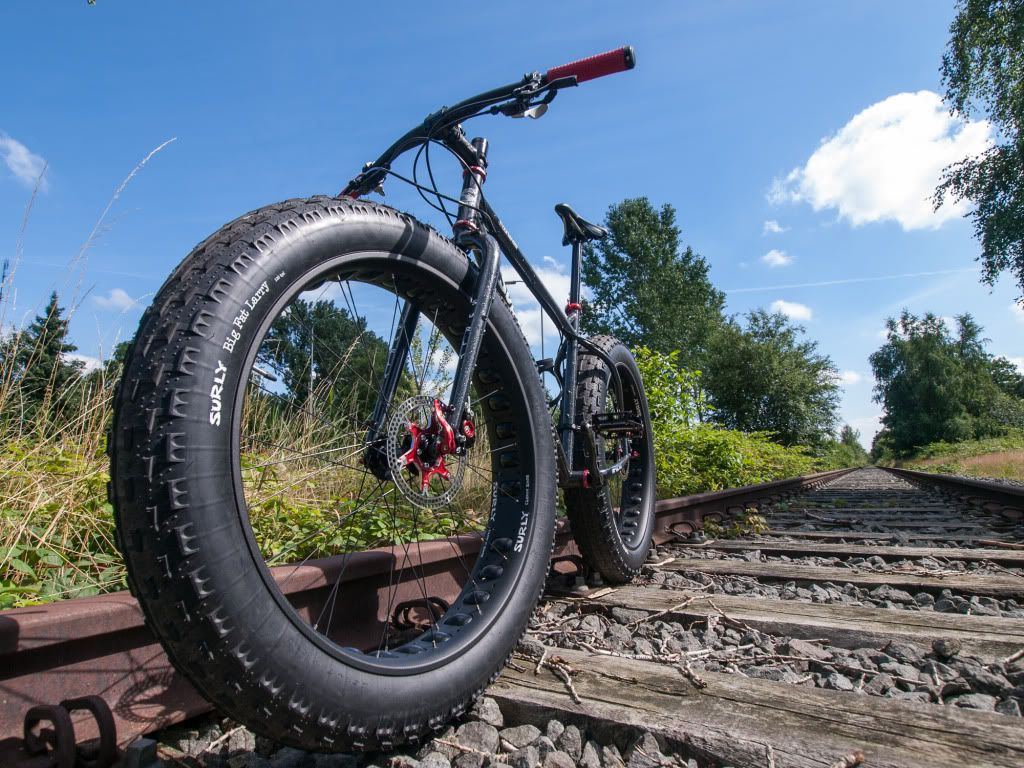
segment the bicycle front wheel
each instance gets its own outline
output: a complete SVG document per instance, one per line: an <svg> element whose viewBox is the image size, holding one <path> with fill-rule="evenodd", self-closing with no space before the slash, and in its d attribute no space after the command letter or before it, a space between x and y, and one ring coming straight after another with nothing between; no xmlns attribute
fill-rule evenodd
<svg viewBox="0 0 1024 768"><path fill-rule="evenodd" d="M499 671L522 635L545 580L553 540L555 479L549 417L527 344L507 304L495 300L473 379L466 452L440 454L431 441L436 406L448 393L477 271L465 254L425 225L382 205L320 197L271 206L242 217L200 245L173 274L141 321L118 394L112 440L112 493L130 584L173 662L217 708L265 735L306 750L379 749L422 740L463 711ZM388 349L406 305L419 313L407 359L372 446L367 444L367 426L381 392Z"/></svg>

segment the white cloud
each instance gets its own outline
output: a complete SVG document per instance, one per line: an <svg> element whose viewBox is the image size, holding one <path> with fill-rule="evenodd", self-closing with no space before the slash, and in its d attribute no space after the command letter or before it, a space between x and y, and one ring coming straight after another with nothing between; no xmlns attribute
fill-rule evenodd
<svg viewBox="0 0 1024 768"><path fill-rule="evenodd" d="M92 301L102 308L106 309L127 310L136 306L136 300L129 296L127 292L120 288L114 288L109 291L107 296L94 296Z"/></svg>
<svg viewBox="0 0 1024 768"><path fill-rule="evenodd" d="M793 263L793 257L778 249L773 249L760 258L762 262L772 268L787 266Z"/></svg>
<svg viewBox="0 0 1024 768"><path fill-rule="evenodd" d="M1011 302L1008 309L1018 323L1024 324L1024 306L1016 302Z"/></svg>
<svg viewBox="0 0 1024 768"><path fill-rule="evenodd" d="M541 339L541 322L542 310L530 291L519 279L518 274L511 268L506 267L502 272L508 294L513 304L516 316L529 343L539 351ZM545 257L544 261L551 266L540 267L535 270L542 283L556 300L560 302L567 300L569 293L570 277L552 257ZM553 357L558 340L557 330L550 318L545 318L543 325L545 348L545 353Z"/></svg>
<svg viewBox="0 0 1024 768"><path fill-rule="evenodd" d="M801 320L810 320L812 317L812 310L807 306L799 303L780 300L773 301L769 308L774 312L780 313L792 319Z"/></svg>
<svg viewBox="0 0 1024 768"><path fill-rule="evenodd" d="M850 370L842 371L838 374L838 380L840 384L847 385L851 385L859 383L863 380L863 376L856 371Z"/></svg>
<svg viewBox="0 0 1024 768"><path fill-rule="evenodd" d="M29 187L34 187L40 175L45 169L46 161L40 156L32 152L23 144L4 133L0 132L0 153L7 167L19 181ZM45 176L40 182L40 189L45 190L47 186Z"/></svg>
<svg viewBox="0 0 1024 768"><path fill-rule="evenodd" d="M1008 357L1007 359L1012 363L1024 374L1024 357Z"/></svg>
<svg viewBox="0 0 1024 768"><path fill-rule="evenodd" d="M103 361L95 357L74 353L70 353L65 355L66 358L72 361L79 361L83 363L83 373L88 373L92 371L97 370L103 367Z"/></svg>
<svg viewBox="0 0 1024 768"><path fill-rule="evenodd" d="M991 128L987 121L967 122L951 116L938 95L930 91L895 94L872 105L856 115L834 135L823 141L803 167L795 168L783 179L775 179L768 195L770 203L807 202L817 211L827 208L836 209L840 217L857 226L871 222L894 220L905 230L940 227L947 220L961 216L967 207L965 203L947 203L934 212L931 197L945 167L964 158L984 151L991 144Z"/></svg>
<svg viewBox="0 0 1024 768"><path fill-rule="evenodd" d="M782 226L775 220L766 220L763 225L763 230L762 234L766 235L769 234L780 234L788 230L788 228Z"/></svg>

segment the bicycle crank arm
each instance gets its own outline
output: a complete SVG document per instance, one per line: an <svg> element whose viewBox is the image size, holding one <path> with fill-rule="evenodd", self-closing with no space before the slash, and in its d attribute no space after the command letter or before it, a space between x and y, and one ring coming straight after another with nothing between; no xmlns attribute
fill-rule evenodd
<svg viewBox="0 0 1024 768"><path fill-rule="evenodd" d="M456 432L459 432L466 414L467 403L472 373L475 369L498 280L501 251L496 240L488 234L468 231L461 234L460 243L465 250L476 249L480 255L480 270L477 281L470 321L463 335L449 406L449 424L455 425Z"/></svg>
<svg viewBox="0 0 1024 768"><path fill-rule="evenodd" d="M631 457L628 449L612 466L602 467L599 460L599 450L596 437L599 431L603 433L607 430L603 427L599 430L595 429L595 424L585 424L580 430L583 434L586 446L585 457L587 468L581 471L574 471L566 473L560 479L560 484L564 487L600 488L604 486L606 479L620 472L627 464Z"/></svg>

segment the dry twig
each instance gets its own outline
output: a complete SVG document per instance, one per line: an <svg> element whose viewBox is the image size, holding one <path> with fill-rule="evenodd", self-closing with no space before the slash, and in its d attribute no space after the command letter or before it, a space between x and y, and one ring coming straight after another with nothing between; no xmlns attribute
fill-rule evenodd
<svg viewBox="0 0 1024 768"><path fill-rule="evenodd" d="M631 622L626 626L631 628L636 627L643 623L651 621L687 607L699 597L690 597L685 600L669 608L657 612L640 619ZM710 599L705 596L700 596L699 599Z"/></svg>
<svg viewBox="0 0 1024 768"><path fill-rule="evenodd" d="M203 752L208 753L213 752L214 749L227 741L230 737L239 732L245 730L245 726L239 725L223 734L204 748Z"/></svg>
<svg viewBox="0 0 1024 768"><path fill-rule="evenodd" d="M855 750L854 752L842 757L828 767L831 768L855 768L863 763L865 759L863 751L859 750Z"/></svg>
<svg viewBox="0 0 1024 768"><path fill-rule="evenodd" d="M555 657L545 662L545 666L561 679L570 693L571 697L576 704L582 704L582 701L571 680L571 675L575 672L569 664L559 657Z"/></svg>
<svg viewBox="0 0 1024 768"><path fill-rule="evenodd" d="M1010 664L1024 657L1024 648L1022 648L1001 661L1004 664Z"/></svg>
<svg viewBox="0 0 1024 768"><path fill-rule="evenodd" d="M545 646L537 663L535 669L534 674L538 675L543 667L548 653L549 648Z"/></svg>
<svg viewBox="0 0 1024 768"><path fill-rule="evenodd" d="M685 659L679 664L678 668L681 674L685 677L697 688L701 690L706 689L708 685L690 666L689 660Z"/></svg>
<svg viewBox="0 0 1024 768"><path fill-rule="evenodd" d="M475 748L463 745L456 741L448 740L440 738L435 738L433 742L445 745L466 753L479 755L494 761L507 762L507 756L503 754L497 754L480 750Z"/></svg>

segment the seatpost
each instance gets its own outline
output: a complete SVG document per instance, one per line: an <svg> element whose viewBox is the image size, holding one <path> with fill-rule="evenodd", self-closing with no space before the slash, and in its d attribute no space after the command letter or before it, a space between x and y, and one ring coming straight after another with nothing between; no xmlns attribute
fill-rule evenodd
<svg viewBox="0 0 1024 768"><path fill-rule="evenodd" d="M574 422L576 407L576 391L578 352L578 342L574 336L568 336L566 343L565 371L563 378L562 403L560 421L560 433L566 460L572 465L575 433L577 426ZM570 279L570 291L565 310L568 321L574 332L578 332L580 315L582 311L581 300L581 267L583 243L577 238L572 243L572 257Z"/></svg>

